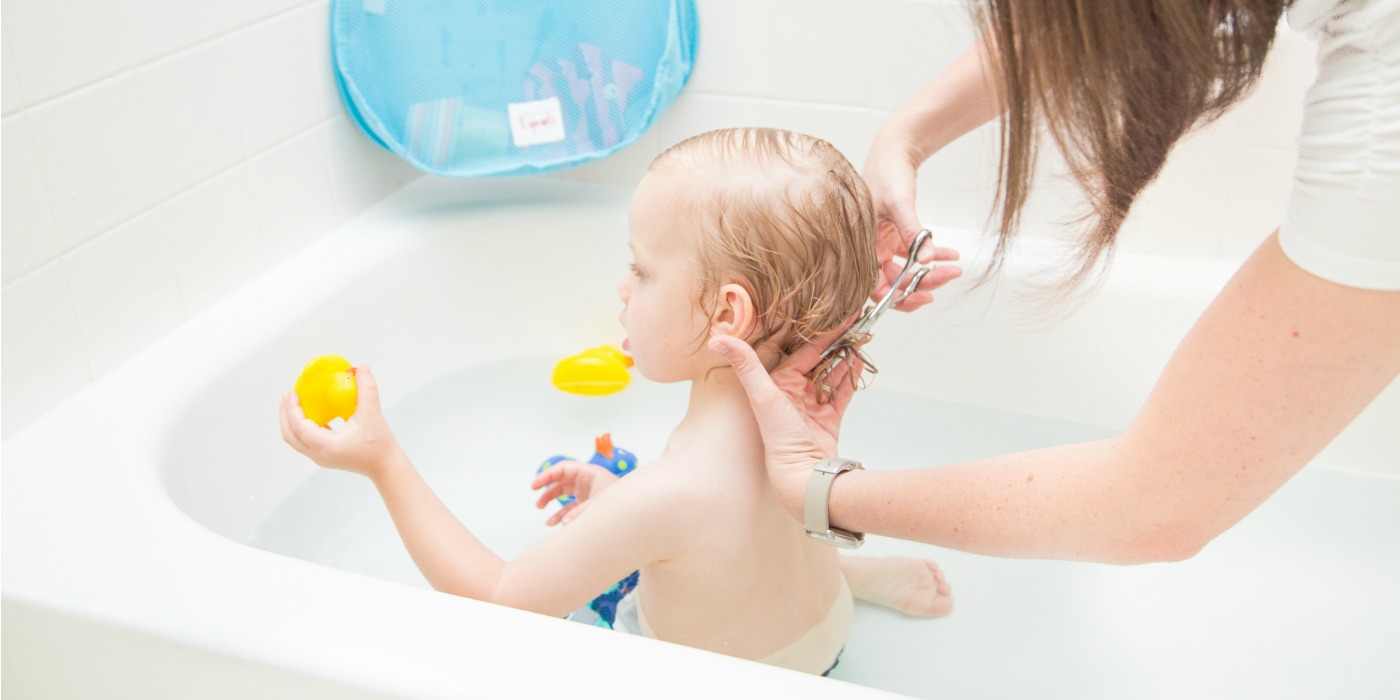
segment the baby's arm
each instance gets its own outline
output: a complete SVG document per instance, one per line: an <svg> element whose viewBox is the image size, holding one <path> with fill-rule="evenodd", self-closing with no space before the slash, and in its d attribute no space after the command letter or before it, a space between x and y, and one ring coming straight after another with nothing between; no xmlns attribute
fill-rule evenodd
<svg viewBox="0 0 1400 700"><path fill-rule="evenodd" d="M305 417L294 391L284 395L280 413L283 440L321 466L346 470L366 476L374 483L416 565L434 588L479 599L494 583L504 562L479 542L450 512L416 471L395 439L381 411L376 381L367 366L355 369L358 388L358 401L356 411L339 432L319 427Z"/></svg>
<svg viewBox="0 0 1400 700"><path fill-rule="evenodd" d="M556 616L570 613L645 563L664 560L684 546L682 537L691 530L676 517L684 502L685 493L640 471L596 497L585 518L579 518L509 563L485 547L443 504L414 468L391 434L379 408L377 385L366 368L358 369L359 403L356 412L340 432L327 431L304 418L294 393L283 398L281 414L283 437L290 445L323 466L348 470L367 476L375 484L414 562L436 590Z"/></svg>

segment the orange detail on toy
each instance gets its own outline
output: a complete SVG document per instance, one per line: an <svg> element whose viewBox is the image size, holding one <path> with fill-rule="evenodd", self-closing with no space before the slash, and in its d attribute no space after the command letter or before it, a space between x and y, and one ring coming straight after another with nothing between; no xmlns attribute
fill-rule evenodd
<svg viewBox="0 0 1400 700"><path fill-rule="evenodd" d="M605 433L595 439L595 451L609 460L613 459L614 447L611 441L610 433Z"/></svg>

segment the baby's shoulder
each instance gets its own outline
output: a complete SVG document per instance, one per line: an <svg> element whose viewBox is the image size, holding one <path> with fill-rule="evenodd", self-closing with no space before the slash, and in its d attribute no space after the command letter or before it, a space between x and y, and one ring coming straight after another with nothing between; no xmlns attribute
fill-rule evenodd
<svg viewBox="0 0 1400 700"><path fill-rule="evenodd" d="M749 489L748 479L735 478L738 469L731 456L719 454L670 453L650 464L657 492L693 507L710 503L725 504Z"/></svg>

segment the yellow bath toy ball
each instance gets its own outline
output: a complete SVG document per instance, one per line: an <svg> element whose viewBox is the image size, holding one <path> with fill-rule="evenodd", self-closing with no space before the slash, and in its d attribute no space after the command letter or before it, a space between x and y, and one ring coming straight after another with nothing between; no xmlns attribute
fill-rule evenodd
<svg viewBox="0 0 1400 700"><path fill-rule="evenodd" d="M554 386L564 391L577 394L594 396L614 393L623 389L630 383L630 375L627 368L633 366L632 358L613 346L598 346L566 358L557 363L553 371L552 382Z"/></svg>
<svg viewBox="0 0 1400 700"><path fill-rule="evenodd" d="M294 388L300 398L301 406L307 418L325 428L336 416L348 420L355 412L358 396L357 385L352 364L346 358L336 355L324 355L313 358L304 368L296 381Z"/></svg>

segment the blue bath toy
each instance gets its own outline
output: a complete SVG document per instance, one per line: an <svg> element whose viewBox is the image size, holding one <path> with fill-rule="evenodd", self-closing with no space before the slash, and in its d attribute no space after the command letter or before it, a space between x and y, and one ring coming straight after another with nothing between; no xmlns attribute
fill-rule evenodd
<svg viewBox="0 0 1400 700"><path fill-rule="evenodd" d="M605 468L614 474L620 477L632 472L637 467L637 460L634 454L627 450L614 446L609 432L595 438L595 452L588 462ZM566 455L556 455L548 458L537 468L537 474L541 473L560 462L574 459ZM561 505L567 505L575 501L575 496L561 496L556 499Z"/></svg>

